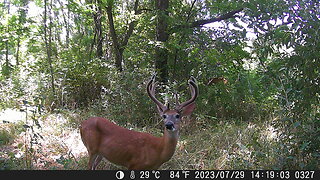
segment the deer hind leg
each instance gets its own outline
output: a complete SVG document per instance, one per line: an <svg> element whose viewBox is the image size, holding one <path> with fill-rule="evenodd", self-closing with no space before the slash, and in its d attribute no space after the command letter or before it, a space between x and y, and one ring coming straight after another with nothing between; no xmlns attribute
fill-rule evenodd
<svg viewBox="0 0 320 180"><path fill-rule="evenodd" d="M92 166L93 170L95 170L97 166L98 166L102 159L104 157L100 155L97 155L93 163L93 168Z"/></svg>
<svg viewBox="0 0 320 180"><path fill-rule="evenodd" d="M91 154L89 155L89 159L88 166L89 170L95 170L98 165L102 159L103 157L101 155L95 154Z"/></svg>

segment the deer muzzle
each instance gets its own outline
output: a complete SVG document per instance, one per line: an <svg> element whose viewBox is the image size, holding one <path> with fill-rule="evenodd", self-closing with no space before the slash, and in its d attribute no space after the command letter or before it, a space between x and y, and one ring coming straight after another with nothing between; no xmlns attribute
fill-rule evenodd
<svg viewBox="0 0 320 180"><path fill-rule="evenodd" d="M175 130L174 123L171 121L169 121L165 123L165 126L167 130L175 131L173 130Z"/></svg>

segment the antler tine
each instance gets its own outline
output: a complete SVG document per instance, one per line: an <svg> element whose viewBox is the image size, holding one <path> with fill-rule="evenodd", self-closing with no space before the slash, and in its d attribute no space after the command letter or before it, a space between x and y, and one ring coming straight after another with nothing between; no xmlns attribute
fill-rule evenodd
<svg viewBox="0 0 320 180"><path fill-rule="evenodd" d="M192 103L194 103L195 100L198 95L198 87L196 83L196 81L194 77L190 77L190 78L188 82L190 88L191 94L192 97L189 100L182 103L177 106L176 109L180 111L183 108L188 105Z"/></svg>
<svg viewBox="0 0 320 180"><path fill-rule="evenodd" d="M179 101L177 92L176 91L174 95L175 99L175 105L178 106L180 104Z"/></svg>
<svg viewBox="0 0 320 180"><path fill-rule="evenodd" d="M149 96L156 104L159 110L163 111L162 112L166 110L166 106L163 105L160 101L155 98L155 88L157 83L155 82L155 78L156 74L153 74L153 75L149 81L147 85L147 92Z"/></svg>
<svg viewBox="0 0 320 180"><path fill-rule="evenodd" d="M193 81L196 85L197 83L196 84L197 80L192 76L191 76L189 80L189 81Z"/></svg>
<svg viewBox="0 0 320 180"><path fill-rule="evenodd" d="M194 96L195 92L195 88L192 88L192 86L190 82L191 80L193 83L194 84L197 86L196 83L197 85L195 78L192 76L191 76L188 82L190 89L192 98Z"/></svg>

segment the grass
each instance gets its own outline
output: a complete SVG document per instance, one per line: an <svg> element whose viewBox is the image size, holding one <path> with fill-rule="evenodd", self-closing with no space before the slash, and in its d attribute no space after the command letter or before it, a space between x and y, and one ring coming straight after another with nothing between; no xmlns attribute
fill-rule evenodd
<svg viewBox="0 0 320 180"><path fill-rule="evenodd" d="M172 159L161 166L160 169L263 169L276 169L280 168L277 138L277 134L272 126L272 117L266 121L257 120L257 122L240 122L233 120L224 120L205 118L199 119L191 119L183 124L179 141L174 155ZM82 120L78 114L70 111L65 111L61 113L47 115L38 117L41 127L25 128L23 130L23 125L7 124L1 124L0 137L2 143L0 146L0 169L68 169L77 170L86 169L88 159L86 150L81 141L78 126ZM134 130L148 132L154 135L161 135L161 129L154 127L132 127ZM97 169L117 169L121 168L104 161Z"/></svg>
<svg viewBox="0 0 320 180"><path fill-rule="evenodd" d="M9 143L10 143L11 140L15 138L16 134L14 130L14 125L10 124L0 124L0 146L5 145Z"/></svg>
<svg viewBox="0 0 320 180"><path fill-rule="evenodd" d="M273 169L272 165L276 163L272 154L275 143L277 139L273 131L273 128L270 128L268 123L260 122L253 123L243 122L238 123L226 121L222 121L213 126L206 127L206 126L196 125L203 128L195 128L194 132L182 136L175 155L172 160L162 167L166 169Z"/></svg>

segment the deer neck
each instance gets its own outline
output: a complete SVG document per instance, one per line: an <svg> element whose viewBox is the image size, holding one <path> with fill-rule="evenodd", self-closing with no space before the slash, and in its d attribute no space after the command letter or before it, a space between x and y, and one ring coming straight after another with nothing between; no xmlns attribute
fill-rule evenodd
<svg viewBox="0 0 320 180"><path fill-rule="evenodd" d="M177 143L179 136L179 131L177 130L173 132L168 132L165 128L164 132L164 136L162 138L162 151L161 156L164 162L168 161L173 155L175 151Z"/></svg>

